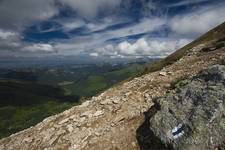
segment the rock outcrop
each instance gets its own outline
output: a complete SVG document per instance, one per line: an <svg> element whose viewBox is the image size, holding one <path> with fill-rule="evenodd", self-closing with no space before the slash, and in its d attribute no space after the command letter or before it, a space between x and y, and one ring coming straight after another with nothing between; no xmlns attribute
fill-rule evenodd
<svg viewBox="0 0 225 150"><path fill-rule="evenodd" d="M195 77L191 79L184 80L179 82L175 85L176 88L169 93L164 97L160 98L154 100L155 104L147 113L148 117L146 121L149 122L145 128L145 129L150 130L148 135L152 137L144 140L147 140L142 142L149 143L153 142L156 143L156 139L160 142L162 142L157 145L146 144L144 149L148 149L161 148L180 150L195 150L218 149L225 141L225 66L221 65L215 65L203 71Z"/></svg>

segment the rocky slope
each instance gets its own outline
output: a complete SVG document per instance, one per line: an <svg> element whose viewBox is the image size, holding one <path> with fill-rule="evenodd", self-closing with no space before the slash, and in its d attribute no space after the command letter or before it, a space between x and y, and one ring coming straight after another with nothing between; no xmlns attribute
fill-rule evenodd
<svg viewBox="0 0 225 150"><path fill-rule="evenodd" d="M225 40L214 39L205 41L189 49L188 50L183 57L172 64L165 67L159 71L153 72L123 83L117 86L111 88L97 96L90 99L79 106L76 106L60 114L47 118L36 126L30 128L0 140L0 149L3 150L53 150L59 149L78 150L84 149L91 150L105 150L109 149L116 150L120 149L122 150L143 149L143 143L144 139L140 140L140 138L146 138L146 136L136 137L141 125L145 120L145 116L143 113L145 112L154 105L152 99L160 96L164 96L169 89L171 89L171 83L176 80L182 78L195 76L200 71L207 68L213 64L217 64L219 60L225 59L225 50L224 46L217 46L217 45L225 42ZM153 142L163 143L160 139Z"/></svg>

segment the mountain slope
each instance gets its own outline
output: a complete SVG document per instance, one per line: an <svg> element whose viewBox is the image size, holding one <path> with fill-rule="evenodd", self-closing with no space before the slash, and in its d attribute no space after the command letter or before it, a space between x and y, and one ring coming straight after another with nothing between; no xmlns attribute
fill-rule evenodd
<svg viewBox="0 0 225 150"><path fill-rule="evenodd" d="M215 28L209 31L205 34L201 36L192 42L181 48L176 51L164 59L161 60L153 63L146 64L146 68L144 72L141 74L144 74L160 70L161 69L166 66L171 64L175 62L181 58L188 53L189 49L190 49L198 45L203 44L212 40L218 39L219 38L224 37L225 33L225 22Z"/></svg>
<svg viewBox="0 0 225 150"><path fill-rule="evenodd" d="M65 95L63 90L59 88L47 85L44 85L33 82L28 82L15 80L3 79L0 82L0 138L5 137L11 134L25 129L42 121L45 117L53 115L63 111L64 110L71 108L71 106L79 102L79 96L69 96Z"/></svg>
<svg viewBox="0 0 225 150"><path fill-rule="evenodd" d="M140 63L130 63L132 64L114 65L106 64L102 66L93 65L81 66L80 67L71 65L53 67L51 68L25 68L9 70L0 69L0 139L8 136L12 134L23 130L40 122L45 118L64 111L76 105L79 105L84 98L82 97L90 97L94 95L127 78L134 76L144 68Z"/></svg>
<svg viewBox="0 0 225 150"><path fill-rule="evenodd" d="M136 132L138 128L144 121L145 117L143 113L153 105L152 98L162 96L174 85L172 83L183 78L195 76L199 71L219 62L221 60L225 59L225 50L224 46L217 46L217 45L225 42L224 39L218 41L224 34L218 35L212 39L214 40L202 40L201 44L190 46L181 59L177 60L170 65L165 66L159 71L152 72L136 78L132 80L111 88L99 95L90 99L79 106L76 106L60 114L48 118L34 127L25 130L4 139L0 140L0 149L40 149L51 150L58 149L78 149L99 150L116 149L126 150L139 149L138 142L136 138ZM217 32L220 28L225 29L225 23L221 27L214 29L213 34ZM208 35L203 38L203 39L207 39Z"/></svg>

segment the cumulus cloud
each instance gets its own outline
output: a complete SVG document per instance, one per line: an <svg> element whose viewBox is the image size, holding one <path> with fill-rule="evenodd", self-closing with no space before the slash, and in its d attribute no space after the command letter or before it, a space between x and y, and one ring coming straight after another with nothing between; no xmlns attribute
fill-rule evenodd
<svg viewBox="0 0 225 150"><path fill-rule="evenodd" d="M35 43L33 44L25 42L22 41L19 33L17 32L8 31L0 29L0 48L1 52L4 51L24 52L35 53L50 53L55 52L54 48L51 44Z"/></svg>
<svg viewBox="0 0 225 150"><path fill-rule="evenodd" d="M14 32L9 31L5 31L0 29L0 39L5 40L10 38L16 36L16 33Z"/></svg>
<svg viewBox="0 0 225 150"><path fill-rule="evenodd" d="M124 56L162 56L160 57L166 56L173 52L175 50L187 44L187 43L191 41L188 39L178 39L180 40L172 39L148 39L142 38L135 41L137 42L131 43L127 41L122 42L116 45L111 45L109 44L103 47L92 50L92 53L95 54L106 56L119 56L117 57Z"/></svg>
<svg viewBox="0 0 225 150"><path fill-rule="evenodd" d="M171 20L170 25L171 29L178 34L190 36L202 34L225 21L225 7L224 5L220 5L222 6L210 7L204 8L187 14L179 15L175 17Z"/></svg>

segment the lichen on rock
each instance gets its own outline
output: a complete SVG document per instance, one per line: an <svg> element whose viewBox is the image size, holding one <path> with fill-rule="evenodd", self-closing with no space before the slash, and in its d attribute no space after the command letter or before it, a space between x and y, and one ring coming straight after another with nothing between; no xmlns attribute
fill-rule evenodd
<svg viewBox="0 0 225 150"><path fill-rule="evenodd" d="M225 106L225 66L221 65L215 65L202 71L196 76L189 81L186 85L174 89L174 92L172 92L166 96L161 98L157 98L154 102L161 106L160 108L152 117L148 118L150 130L153 132L154 136L161 140L162 143L166 146L170 145L170 149L177 149L181 150L186 149L214 149L225 141L225 133L224 122L220 122L224 120Z"/></svg>

